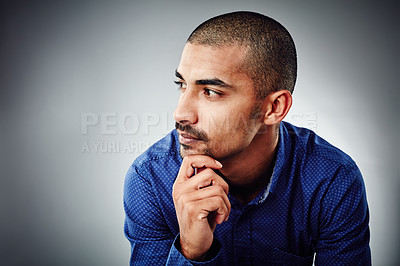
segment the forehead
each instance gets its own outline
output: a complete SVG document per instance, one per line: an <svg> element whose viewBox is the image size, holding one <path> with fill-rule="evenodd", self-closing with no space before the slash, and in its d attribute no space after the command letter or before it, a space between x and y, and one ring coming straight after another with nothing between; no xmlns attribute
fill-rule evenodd
<svg viewBox="0 0 400 266"><path fill-rule="evenodd" d="M177 71L182 74L185 80L191 79L216 77L227 80L248 79L248 77L243 70L243 66L246 53L246 48L235 45L219 47L215 47L200 45L195 45L190 43L186 43L182 55Z"/></svg>

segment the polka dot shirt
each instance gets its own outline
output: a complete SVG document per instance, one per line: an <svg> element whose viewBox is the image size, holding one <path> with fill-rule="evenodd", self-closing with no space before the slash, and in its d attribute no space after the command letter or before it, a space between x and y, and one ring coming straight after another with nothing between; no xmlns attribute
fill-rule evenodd
<svg viewBox="0 0 400 266"><path fill-rule="evenodd" d="M172 187L182 162L179 152L178 136L175 130L155 144L135 160L127 173L124 190L124 205L126 216L124 227L125 234L131 245L131 265L312 265L313 261L317 265L371 265L369 241L369 215L364 184L359 169L350 157L330 144L310 130L296 127L288 123L281 122L278 150L273 173L269 183L261 193L244 207L233 195L228 195L232 208L228 221L218 225L214 233L214 242L209 253L213 255L206 262L196 262L186 259L179 251L179 227L176 216L172 196Z"/></svg>

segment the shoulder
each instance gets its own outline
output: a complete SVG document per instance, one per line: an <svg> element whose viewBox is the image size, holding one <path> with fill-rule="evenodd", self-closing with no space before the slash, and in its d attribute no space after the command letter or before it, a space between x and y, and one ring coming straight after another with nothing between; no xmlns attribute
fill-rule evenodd
<svg viewBox="0 0 400 266"><path fill-rule="evenodd" d="M133 163L133 165L137 166L141 166L149 162L156 161L162 158L174 156L179 155L179 143L178 143L176 130L174 130L148 148L144 153L137 157Z"/></svg>
<svg viewBox="0 0 400 266"><path fill-rule="evenodd" d="M295 183L301 186L303 193L308 197L314 197L316 192L319 196L315 197L321 200L328 191L335 191L338 193L345 193L346 189L356 185L362 192L364 188L363 180L361 172L353 159L340 149L334 146L311 130L294 126L285 122L281 128L284 132L280 135L286 139L284 141L287 154L286 168L291 169Z"/></svg>
<svg viewBox="0 0 400 266"><path fill-rule="evenodd" d="M174 130L158 141L150 147L142 154L135 159L128 171L125 180L125 186L134 183L149 183L153 188L173 183L175 177L179 169L182 160L179 154L179 144L176 131Z"/></svg>
<svg viewBox="0 0 400 266"><path fill-rule="evenodd" d="M351 168L357 168L357 166L353 159L347 154L327 141L323 138L319 136L313 131L305 128L297 127L289 123L285 122L283 124L283 129L286 133L290 140L292 151L298 153L303 160L304 163L311 163L328 164L333 166Z"/></svg>
<svg viewBox="0 0 400 266"><path fill-rule="evenodd" d="M297 190L302 197L304 205L312 209L312 217L318 220L313 222L314 225L323 224L328 224L332 217L343 217L333 212L340 206L343 215L347 215L352 212L355 203L359 203L362 213L366 213L367 209L365 187L361 172L352 158L340 149L334 146L311 130L294 126L286 122L282 128L286 133L283 134L289 155L285 165L290 171L292 179L292 184L296 186ZM322 216L323 220L319 220Z"/></svg>
<svg viewBox="0 0 400 266"><path fill-rule="evenodd" d="M166 233L170 238L170 231L173 227L173 236L178 230L174 219L175 211L172 198L172 187L179 169L181 162L177 140L176 131L174 130L147 149L144 153L137 157L130 167L125 177L123 198L126 216L125 233L131 239L144 237L153 239L157 237L164 238Z"/></svg>

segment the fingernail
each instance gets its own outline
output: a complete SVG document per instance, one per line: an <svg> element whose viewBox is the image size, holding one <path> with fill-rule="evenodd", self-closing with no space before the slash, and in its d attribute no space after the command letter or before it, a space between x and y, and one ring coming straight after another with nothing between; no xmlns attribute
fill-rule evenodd
<svg viewBox="0 0 400 266"><path fill-rule="evenodd" d="M220 167L224 167L223 166L219 161L215 160L216 164Z"/></svg>

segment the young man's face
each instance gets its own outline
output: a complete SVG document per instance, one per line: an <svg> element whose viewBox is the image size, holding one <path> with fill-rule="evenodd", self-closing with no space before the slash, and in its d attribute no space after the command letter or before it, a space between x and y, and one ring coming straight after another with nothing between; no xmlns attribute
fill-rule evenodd
<svg viewBox="0 0 400 266"><path fill-rule="evenodd" d="M178 104L174 114L179 135L181 157L192 154L205 154L217 159L222 160L243 151L251 142L262 125L262 118L256 118L261 110L261 101L255 99L253 83L250 77L242 71L242 63L245 57L245 50L237 46L215 48L187 43L184 48L179 66L176 72L177 82L180 87L181 92Z"/></svg>

